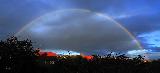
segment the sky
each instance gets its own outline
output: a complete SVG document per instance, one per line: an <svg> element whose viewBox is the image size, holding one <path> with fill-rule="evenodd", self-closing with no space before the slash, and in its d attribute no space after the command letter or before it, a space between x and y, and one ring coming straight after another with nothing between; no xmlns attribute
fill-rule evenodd
<svg viewBox="0 0 160 73"><path fill-rule="evenodd" d="M69 11L65 12L61 12L56 15L61 19L60 23L56 22L51 22L51 20L56 20L58 19L54 17L49 15L45 17L52 19L48 22L53 23L59 24L59 25L49 26L52 25L45 22L41 22L43 21L38 22L38 20L33 23L35 24L39 24L29 28L28 32L32 33L33 41L34 40L38 40L37 38L41 39L44 38L42 35L47 35L44 42L42 48L49 49L49 50L53 47L51 43L57 44L53 46L63 46L59 48L63 48L66 47L73 48L78 48L74 46L70 47L70 45L74 44L74 41L79 41L74 45L80 46L80 48L115 48L110 51L120 51L120 50L124 51L128 54L131 55L136 53L141 54L145 53L147 54L152 58L159 58L160 52L160 14L160 1L158 0L0 0L0 39L5 39L8 35L17 33L19 30L27 24L41 16L44 17L43 15L47 13L52 12L59 10L70 9L83 9L87 10L92 11L91 14L90 14L83 12L73 11L73 14ZM122 29L118 29L118 27L112 22L108 20L110 19L104 20L106 18L100 17L93 12L97 12L102 14L111 16L112 18L126 28L137 39L143 47L145 49L141 50L137 49L134 42L131 46L125 42L130 42L135 41L129 37L126 33L123 33ZM62 40L61 41L61 45L60 45L52 41L60 41L56 38L61 37L59 39L67 37L62 37L67 35L65 34L71 32L73 33L69 35L68 42L73 42L69 44L62 44L66 39ZM88 53L89 50L92 53L96 51L97 53L97 49L92 50L76 49L66 49L68 50L72 50L77 52L81 52ZM46 28L42 30L37 32L31 31L33 27L37 28L46 27ZM81 37L84 37L85 39L81 40L77 39L79 38L73 35L80 35L76 32L81 33L77 31L81 31L82 33ZM48 35L54 32L61 32L61 34L57 34L56 36L50 35ZM81 42L85 42L92 46L93 47L82 45L84 44L80 44ZM76 21L80 23L79 25L73 24L72 20ZM72 26L77 26L72 30L67 30L67 29L71 27ZM113 31L116 35L112 34L113 35L109 35L109 31ZM62 22L67 19L69 19L68 20L67 24L62 23ZM118 47L116 46L120 46L117 48L122 48L124 49L116 50L114 49ZM104 49L100 49L101 53L105 53ZM92 35L93 28L97 29L97 31L95 31ZM71 16L75 14L78 14L74 16L79 18L73 19L75 18ZM42 37L35 37L40 33ZM115 30L110 29L108 28L112 27L113 25ZM47 43L51 45L45 45L46 41L50 41L49 42ZM46 31L46 29L50 31L47 33L42 31ZM54 40L50 40L51 38L47 40L46 38L50 37ZM61 29L62 31L66 30L67 31L62 34ZM105 42L102 40L106 39L109 42ZM112 25L105 26L103 25L106 24L110 24ZM126 44L126 48L125 50L123 44ZM51 29L56 28L56 30L49 30L49 28ZM79 29L84 29L82 28L87 28L82 31ZM94 39L98 39L97 40L91 41L89 41ZM88 36L90 35L86 35L89 34L93 36L89 37ZM115 39L109 41L107 39ZM110 47L106 46L103 46L107 44ZM85 38L89 40L86 42ZM92 20L96 20L92 22L90 22ZM94 24L92 25L86 25L88 24ZM113 37L117 35L119 35L117 37ZM113 41L113 44L111 44L111 41ZM45 48L44 46L50 46ZM61 24L63 25L62 26L58 26ZM99 18L97 19L92 19L94 18ZM101 24L100 26L96 24ZM65 26L67 27L63 28L61 28ZM100 30L98 29L96 28L98 28L102 29ZM33 36L34 33L37 33ZM67 15L71 15L69 16L65 16ZM48 19L44 19L45 21ZM107 38L104 37L107 36ZM105 38L101 39L99 38ZM50 14L53 15L55 14ZM86 19L81 19L84 18ZM87 20L89 21L84 21ZM91 26L92 28L89 27ZM84 32L87 31L89 32ZM106 35L101 35L104 34ZM42 42L41 40L40 43ZM115 46L117 47L112 47Z"/></svg>

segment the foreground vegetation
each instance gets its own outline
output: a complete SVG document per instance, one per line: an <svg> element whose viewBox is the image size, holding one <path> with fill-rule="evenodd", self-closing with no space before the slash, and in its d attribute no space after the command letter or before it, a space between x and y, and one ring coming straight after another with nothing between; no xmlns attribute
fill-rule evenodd
<svg viewBox="0 0 160 73"><path fill-rule="evenodd" d="M40 57L39 50L37 50L33 49L32 44L33 43L29 40L26 40L20 41L15 37L11 37L4 41L1 41L0 44L0 73L159 73L160 69L160 60L151 61L151 62L143 60L145 59L139 55L136 57L131 59L126 56L123 54L115 56L113 56L110 54L106 55L106 57L96 56L98 55L93 55L93 58L91 59L87 59L82 56L76 55L78 56L58 56L48 57L44 55Z"/></svg>

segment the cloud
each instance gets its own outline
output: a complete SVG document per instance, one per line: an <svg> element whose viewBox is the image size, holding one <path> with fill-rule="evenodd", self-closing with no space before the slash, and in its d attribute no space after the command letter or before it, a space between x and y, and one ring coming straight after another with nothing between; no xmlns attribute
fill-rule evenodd
<svg viewBox="0 0 160 73"><path fill-rule="evenodd" d="M151 59L159 59L160 57L160 52L153 52L149 54L148 53L148 57Z"/></svg>
<svg viewBox="0 0 160 73"><path fill-rule="evenodd" d="M123 1L111 0L66 0L68 1L64 0L59 1L55 0L22 0L24 1L19 0L17 3L17 0L11 0L13 1L5 0L0 0L0 10L1 8L0 14L1 18L0 16L0 39L4 38L4 37L10 33L14 33L19 31L23 26L29 22L45 13L52 11L55 11L59 9L69 9L73 8L82 9L87 9L92 11L105 13L109 15L114 17L117 21L121 23L131 32L136 36L137 36L143 33L154 32L152 31L160 30L160 20L159 22L160 17L159 12L160 12L159 8L160 2L157 0L158 1L146 0L136 0L132 1L124 0ZM48 25L46 25L45 28L44 28L40 26L34 26L40 28L38 29L32 30L32 32L36 33L36 36L41 36L41 39L40 37L33 40L36 41L39 39L45 40L44 39L43 37L47 35L48 38L52 38L52 36L48 35L50 31L52 31L53 28ZM147 44L142 40L143 45L150 45L152 44ZM65 20L69 19L67 18L63 19ZM90 37L84 37L91 39ZM107 35L108 39L110 36ZM58 24L62 23L61 21L60 23L56 23ZM117 29L113 31L118 31ZM125 38L124 36L120 36L120 37L124 37ZM105 43L104 45L107 43L104 42L102 43ZM54 33L54 35L56 31L57 32L56 30ZM98 33L99 35L99 32L95 32ZM118 37L116 40L119 39ZM131 50L133 47L132 45ZM149 47L151 48L153 48L154 47ZM53 16L54 18L56 17L54 16ZM116 32L115 32L116 34L118 33ZM40 34L43 33L43 35ZM49 47L52 48L52 47L53 46ZM144 47L147 48L149 48L148 47ZM70 22L65 22L68 23ZM52 40L47 40L50 41ZM43 41L46 42L48 41ZM119 47L122 48L124 47ZM43 32L42 30L43 28Z"/></svg>
<svg viewBox="0 0 160 73"><path fill-rule="evenodd" d="M72 51L68 51L59 49L53 49L55 50L49 49L45 49L47 50L41 50L44 52L53 52L59 55L80 55L80 53Z"/></svg>
<svg viewBox="0 0 160 73"><path fill-rule="evenodd" d="M136 33L135 35L138 33L139 34L147 32L152 32L153 31L160 30L160 23L159 25L160 21L157 19L160 19L160 17L159 12L155 13L151 14L153 13L150 14L142 14L134 16L129 15L132 17L121 19L118 20L118 21L123 24L126 28L130 30L131 32ZM141 28L144 27L145 26L145 28Z"/></svg>
<svg viewBox="0 0 160 73"><path fill-rule="evenodd" d="M139 47L134 40L124 30L120 28L120 26L113 22L111 20L104 17L99 16L92 12L88 12L76 10L65 10L67 11L62 11L54 13L53 13L43 16L39 19L33 22L31 26L27 28L22 32L19 35L22 37L30 36L30 37L32 40L37 42L37 47L41 47L45 49L53 49L60 48L64 50L68 50L85 53L87 54L90 53L94 54L97 53L95 50L103 50L105 49L109 51L120 51L124 52L128 50L135 49L139 49Z"/></svg>
<svg viewBox="0 0 160 73"><path fill-rule="evenodd" d="M147 53L149 53L153 50L148 50L145 49L141 50L132 50L127 52L128 55L135 55L133 56L138 55L143 55Z"/></svg>
<svg viewBox="0 0 160 73"><path fill-rule="evenodd" d="M22 0L24 1L19 0L17 3L17 0L8 1L4 0L1 0L0 3L0 10L1 8L0 17L0 27L2 27L0 30L7 34L10 33L16 32L22 27L33 19L43 14L51 11L55 11L59 9L72 9L70 8L84 9L93 10L91 11L106 13L110 15L111 16L121 18L127 18L122 20L118 19L119 23L120 22L132 32L138 32L142 33L148 31L156 30L160 28L157 27L160 27L159 23L159 16L160 18L158 11L159 13L159 1L150 1L152 0L142 1L137 0L131 1L125 0L121 1L113 0L86 0L64 0L60 1L54 0ZM157 13L155 15L151 15L155 13ZM142 29L143 26L145 26L146 27ZM139 14L140 12L140 15L136 15ZM149 14L150 16L147 15Z"/></svg>
<svg viewBox="0 0 160 73"><path fill-rule="evenodd" d="M154 32L140 34L138 37L142 38L140 39L144 41L143 42L147 44L148 47L160 47L160 33L159 35L160 31L152 31Z"/></svg>
<svg viewBox="0 0 160 73"><path fill-rule="evenodd" d="M147 50L148 49L145 49L141 50L131 50L127 52L127 56L128 55L131 57L136 57L138 55L144 56L148 58L149 59L155 59L160 58L160 52L152 51L151 49Z"/></svg>

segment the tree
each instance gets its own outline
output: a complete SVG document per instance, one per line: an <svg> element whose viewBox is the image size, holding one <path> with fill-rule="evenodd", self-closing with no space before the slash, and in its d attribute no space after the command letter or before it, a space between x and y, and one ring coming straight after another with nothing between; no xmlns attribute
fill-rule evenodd
<svg viewBox="0 0 160 73"><path fill-rule="evenodd" d="M34 69L30 67L34 67L34 65L36 62L36 58L37 56L35 55L39 53L37 51L33 49L32 43L31 41L27 39L27 40L20 41L17 39L18 38L13 36L9 38L5 41L1 41L0 44L0 71L1 71L0 73L4 73L2 72L7 73L5 72L14 73L22 73L22 71L31 71L27 69Z"/></svg>

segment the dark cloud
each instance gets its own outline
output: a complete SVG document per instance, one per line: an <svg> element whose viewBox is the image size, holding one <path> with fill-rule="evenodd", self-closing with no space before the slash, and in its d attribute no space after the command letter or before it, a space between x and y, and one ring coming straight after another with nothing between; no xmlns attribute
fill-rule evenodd
<svg viewBox="0 0 160 73"><path fill-rule="evenodd" d="M147 15L142 15L134 16L132 17L119 20L120 24L121 23L127 28L131 31L133 32L142 33L150 32L158 30L160 30L159 26L160 28L160 24L158 23L160 23L159 18L160 20L160 16L159 13L155 13L157 14Z"/></svg>
<svg viewBox="0 0 160 73"><path fill-rule="evenodd" d="M2 29L0 29L4 32L8 33L12 31L17 32L20 28L32 20L43 14L51 11L55 11L61 9L76 8L92 10L92 11L106 13L112 16L117 15L115 16L122 14L138 10L142 10L142 12L141 12L143 15L143 12L155 12L159 10L159 4L160 2L156 0L157 1L147 0L140 0L142 1L137 0L131 1L125 0L121 1L113 0L75 0L64 0L60 1L54 0L22 0L24 1L18 0L19 1L15 0L10 1L8 0L1 0L0 3L0 10L1 8L0 15L0 27L3 27L3 31ZM152 23L156 23L159 18L156 18L160 16L157 14L158 15L144 16L140 16L122 20L121 22L128 25L123 25L125 26L130 30L134 32L143 32L143 28L142 30L138 27L146 26L146 30L145 28L144 31L150 30L156 28L158 28L159 24L149 24L146 22ZM143 9L146 9L149 8L153 10L147 11L143 11ZM135 14L140 12L135 12L130 15ZM154 27L152 28L151 26L153 25L158 25ZM10 29L11 31L7 31L7 29ZM152 18L154 19L151 19Z"/></svg>
<svg viewBox="0 0 160 73"><path fill-rule="evenodd" d="M19 31L23 26L31 21L44 14L53 11L67 9L87 9L96 12L107 14L113 17L124 26L132 33L137 37L139 35L143 33L148 33L153 31L160 30L159 28L160 26L159 21L160 17L159 12L160 14L160 1L158 0L132 0L134 1L126 0L0 0L0 39L4 38L4 37L10 33L12 33L12 34ZM67 21L72 20L68 18L64 18L63 20L66 20L66 23L71 23ZM62 22L57 21L58 23L54 26L60 27L62 27L58 25L62 23ZM149 44L143 44L145 41L140 39L142 44L142 45L151 45ZM105 37L100 36L96 36L102 38L101 40L105 38ZM94 26L98 28L104 27L102 26L98 26L100 27ZM103 35L98 32L96 32L97 34L101 35ZM50 27L50 25L47 25L46 28ZM88 40L88 43L93 42ZM62 33L69 33L66 31ZM78 40L81 41L85 39L83 39ZM102 43L101 44L103 45L100 46L106 45ZM116 18L116 17L121 17L117 19ZM84 36L84 37L88 38L90 37L88 37ZM78 37L77 38L73 38L73 39L77 39ZM96 39L94 38L90 38L91 39ZM145 47L145 46L143 47L148 48L150 47ZM106 35L109 37L111 36ZM88 34L88 32L85 33ZM121 35L120 33L119 37ZM118 39L119 38L115 39L118 40ZM63 34L58 34L61 35Z"/></svg>
<svg viewBox="0 0 160 73"><path fill-rule="evenodd" d="M139 49L138 45L136 45L135 41L130 36L115 23L108 19L107 19L104 17L99 16L94 13L90 12L86 12L81 10L64 10L66 11L61 11L54 13L49 14L42 17L38 20L34 21L31 25L19 34L20 36L25 37L29 35L30 35L32 40L35 41L40 42L39 44L43 45L42 46L42 48L47 48L51 49L60 48L67 50L69 50L86 53L86 52L90 52L91 53L96 50L100 50L100 51L104 49L111 51L125 51L133 49Z"/></svg>

